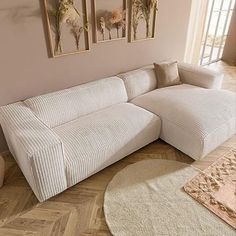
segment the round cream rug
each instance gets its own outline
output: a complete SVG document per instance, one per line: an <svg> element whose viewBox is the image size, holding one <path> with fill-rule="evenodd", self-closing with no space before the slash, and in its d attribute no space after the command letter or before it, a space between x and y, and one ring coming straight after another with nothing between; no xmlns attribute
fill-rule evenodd
<svg viewBox="0 0 236 236"><path fill-rule="evenodd" d="M109 184L105 193L104 208L106 221L112 234L116 236L171 236L235 236L235 231L222 220L197 202L184 192L183 187L185 183L196 175L198 171L192 167L186 164L174 161L160 160L146 160L130 165L119 172L112 180Z"/></svg>

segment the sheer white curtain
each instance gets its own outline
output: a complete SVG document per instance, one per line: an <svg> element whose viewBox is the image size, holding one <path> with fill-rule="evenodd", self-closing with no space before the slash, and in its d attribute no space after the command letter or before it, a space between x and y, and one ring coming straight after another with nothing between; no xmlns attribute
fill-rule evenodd
<svg viewBox="0 0 236 236"><path fill-rule="evenodd" d="M192 0L192 4L190 16L188 34L187 38L187 42L184 61L188 63L197 64L198 64L200 53L201 48L201 44L204 28L207 13L208 1L210 0Z"/></svg>

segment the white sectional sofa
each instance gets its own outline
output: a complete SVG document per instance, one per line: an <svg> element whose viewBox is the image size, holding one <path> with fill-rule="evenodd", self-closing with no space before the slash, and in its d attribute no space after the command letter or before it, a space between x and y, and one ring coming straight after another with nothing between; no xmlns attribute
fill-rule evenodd
<svg viewBox="0 0 236 236"><path fill-rule="evenodd" d="M236 130L236 95L231 92L220 90L223 75L204 69L183 64L178 66L181 79L184 84L160 89L156 89L157 85L156 77L152 66L129 72L120 75L56 92L32 98L13 104L8 105L0 108L0 120L9 148L38 199L43 201L61 192L88 177L137 150L161 137L164 140L193 158L198 159L203 157L234 134Z"/></svg>
<svg viewBox="0 0 236 236"><path fill-rule="evenodd" d="M160 138L188 155L196 160L202 158L236 133L236 97L235 93L224 90L220 90L222 83L223 75L206 69L193 66L186 64L179 64L179 72L183 85L172 86L160 89L155 89L152 91L144 94L138 93L128 92L130 102L155 114L161 118L162 124ZM135 88L138 84L133 84L132 81L136 76L135 71L121 76L124 80L127 87ZM155 76L148 76L149 79L154 80ZM149 70L153 71L153 68L149 68L147 73L151 74ZM150 82L151 86L155 82Z"/></svg>

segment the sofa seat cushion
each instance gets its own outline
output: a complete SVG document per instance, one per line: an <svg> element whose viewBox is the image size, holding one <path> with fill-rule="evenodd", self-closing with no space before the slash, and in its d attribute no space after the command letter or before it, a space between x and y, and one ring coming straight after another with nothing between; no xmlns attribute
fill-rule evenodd
<svg viewBox="0 0 236 236"><path fill-rule="evenodd" d="M159 137L161 124L158 116L132 104L123 103L105 109L80 118L57 127L53 129L61 139L64 145L65 163L68 185L71 186L95 173L144 146L154 141Z"/></svg>
<svg viewBox="0 0 236 236"><path fill-rule="evenodd" d="M150 111L161 117L162 123L161 138L168 143L195 159L199 159L203 157L233 135L236 130L236 97L235 93L223 90L211 90L184 84L176 86L159 89L138 97L131 101L132 103Z"/></svg>

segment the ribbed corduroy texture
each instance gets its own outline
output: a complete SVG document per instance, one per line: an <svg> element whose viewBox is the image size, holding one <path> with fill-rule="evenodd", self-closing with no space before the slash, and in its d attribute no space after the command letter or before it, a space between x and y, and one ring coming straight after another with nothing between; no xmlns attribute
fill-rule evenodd
<svg viewBox="0 0 236 236"><path fill-rule="evenodd" d="M155 73L154 67L155 66L151 65L146 66L146 67L131 71L118 75L124 82L126 88L129 101L141 95L151 91L157 88L157 81ZM178 68L181 81L183 83L189 84L205 88L212 89L220 89L222 85L223 77L222 73L217 72L197 66L184 63L178 63Z"/></svg>
<svg viewBox="0 0 236 236"><path fill-rule="evenodd" d="M123 104L119 104L83 117L53 129L61 139L64 145L65 151L65 164L68 184L71 186L106 167L142 147L158 139L160 132L161 123L159 118L155 115L147 111L132 104L125 103Z"/></svg>
<svg viewBox="0 0 236 236"><path fill-rule="evenodd" d="M113 77L82 85L76 87L29 99L24 103L20 102L0 108L0 121L9 147L31 187L40 201L46 200L76 183L151 142L159 137L161 123L159 118L154 113L162 117L162 138L171 144L194 158L198 158L205 155L211 150L235 133L235 94L225 91L207 90L188 85L184 85L151 92L142 96L138 96L156 88L156 80L154 71L152 66L121 75L125 83L117 77ZM184 81L204 87L220 87L220 77L214 73L194 67L189 69L191 73L182 73ZM127 103L127 92L130 99L136 97L132 102L148 110Z"/></svg>
<svg viewBox="0 0 236 236"><path fill-rule="evenodd" d="M153 90L157 88L157 81L155 73L155 72L152 65L150 67L138 69L139 70L135 70L122 74L118 75L119 77L123 79L127 92L129 100L133 99L138 96L144 94Z"/></svg>
<svg viewBox="0 0 236 236"><path fill-rule="evenodd" d="M185 85L174 86L156 90L138 97L131 101L136 105L148 110L159 116L162 121L162 125L161 138L193 158L198 159L203 157L233 135L236 131L236 97L235 93L223 90L211 90L184 84Z"/></svg>
<svg viewBox="0 0 236 236"><path fill-rule="evenodd" d="M64 163L63 145L58 136L33 114L31 110L22 103L21 102L0 108L1 120L0 120L7 140L11 149L11 151L32 188L35 194L40 201L46 200L48 198L53 196L67 188Z"/></svg>
<svg viewBox="0 0 236 236"><path fill-rule="evenodd" d="M182 82L185 83L205 88L212 89L219 89L222 87L223 77L224 77L222 73L217 72L198 66L188 64L184 63L180 63L178 64L179 74Z"/></svg>
<svg viewBox="0 0 236 236"><path fill-rule="evenodd" d="M28 99L25 102L32 110L41 120L51 128L65 123L78 118L81 116L91 113L118 103L127 102L127 94L123 82L120 78L116 77L112 77L110 78L104 79L71 88L48 94Z"/></svg>

